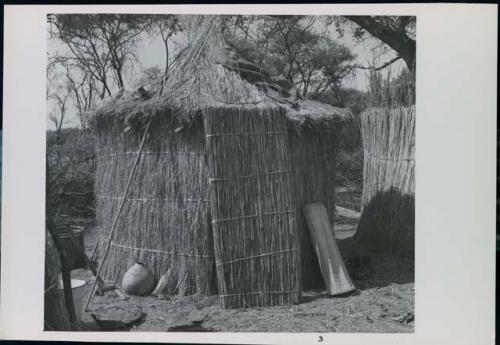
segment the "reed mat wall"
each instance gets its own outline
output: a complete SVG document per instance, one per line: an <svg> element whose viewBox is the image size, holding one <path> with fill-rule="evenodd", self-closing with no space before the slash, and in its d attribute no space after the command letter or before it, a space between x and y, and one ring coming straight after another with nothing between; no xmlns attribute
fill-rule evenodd
<svg viewBox="0 0 500 345"><path fill-rule="evenodd" d="M109 280L120 279L129 267L136 261L142 261L153 273L156 280L170 269L171 277L167 293L184 295L193 294L212 294L216 292L213 267L214 263L212 233L209 220L208 184L203 125L201 121L194 121L188 131L178 131L178 122L169 112L157 115L153 118L135 174L112 240L109 256L104 263L103 278ZM95 190L96 196L96 218L103 240L108 238L108 232L122 196L131 167L134 162L144 130L144 121L136 120L129 131L125 131L124 121L121 117L104 116L96 118L96 147L97 165ZM101 242L101 251L105 243Z"/></svg>
<svg viewBox="0 0 500 345"><path fill-rule="evenodd" d="M260 307L298 303L300 299L300 280L297 229L296 231L296 207L292 191L293 179L290 162L286 119L283 109L275 107L220 107L207 110L204 115L208 152L210 192L219 296L223 308Z"/></svg>
<svg viewBox="0 0 500 345"><path fill-rule="evenodd" d="M362 204L362 214L356 235L356 241L361 244L367 244L378 250L386 250L391 253L410 256L414 256L415 224L415 105L394 107L377 107L371 108L361 114L361 128L364 150L364 172Z"/></svg>

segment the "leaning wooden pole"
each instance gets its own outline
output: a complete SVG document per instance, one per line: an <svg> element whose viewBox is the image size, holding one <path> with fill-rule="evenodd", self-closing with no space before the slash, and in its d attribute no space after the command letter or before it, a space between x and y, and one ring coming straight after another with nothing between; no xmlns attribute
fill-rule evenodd
<svg viewBox="0 0 500 345"><path fill-rule="evenodd" d="M115 217L108 237L104 254L101 263L97 272L96 276L99 277L102 269L104 265L108 253L110 248L112 237L116 228L117 223L124 205L131 183L133 177L140 158L152 119L152 116L147 123L140 145L138 153L135 161L130 172L127 184L125 189L124 194L121 200L120 205ZM98 279L95 279L91 290L85 306L85 312L87 311L91 300L94 294L94 292Z"/></svg>

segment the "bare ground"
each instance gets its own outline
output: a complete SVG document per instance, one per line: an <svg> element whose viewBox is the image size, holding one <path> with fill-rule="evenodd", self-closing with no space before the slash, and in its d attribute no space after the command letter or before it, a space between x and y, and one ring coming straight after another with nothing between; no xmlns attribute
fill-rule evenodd
<svg viewBox="0 0 500 345"><path fill-rule="evenodd" d="M186 297L174 296L166 300L150 296L145 297L121 296L115 291L108 292L103 296L95 296L89 307L89 311L82 316L83 322L90 326L93 322L90 314L94 313L103 317L120 319L119 315L141 310L145 315L144 321L130 329L130 331L167 331L170 327L190 325L194 322L199 326L191 330L208 330L224 332L344 332L352 333L361 332L380 332L387 333L414 332L414 261L405 259L389 260L373 256L372 260L374 272L370 277L364 280L353 280L354 285L359 289L357 294L333 297L327 295L325 291L304 291L302 302L297 305L285 307L257 308L226 310L220 308L217 296L190 296ZM352 236L356 228L357 214L340 209L337 213L337 220L335 224L336 234L339 242ZM86 249L90 256L96 242L96 231L87 223ZM75 270L72 277L87 280L87 294L93 280L91 272L84 270ZM75 220L75 223L85 224L86 220ZM87 330L97 330L97 327L86 327Z"/></svg>
<svg viewBox="0 0 500 345"><path fill-rule="evenodd" d="M256 308L225 310L220 308L217 296L205 297L194 296L184 297L173 297L169 300L163 300L153 297L130 297L125 301L114 292L108 293L104 296L95 296L88 314L84 315L84 321L90 321L89 314L100 311L108 314L114 310L135 310L140 309L147 314L143 323L131 329L131 331L167 331L169 327L186 325L203 320L202 326L224 332L350 332L414 332L414 283L388 283L387 279L392 278L401 271L400 265L387 263L378 268L374 275L378 278L365 281L353 281L360 290L360 294L342 297L330 297L323 291L305 291L302 304L286 307Z"/></svg>

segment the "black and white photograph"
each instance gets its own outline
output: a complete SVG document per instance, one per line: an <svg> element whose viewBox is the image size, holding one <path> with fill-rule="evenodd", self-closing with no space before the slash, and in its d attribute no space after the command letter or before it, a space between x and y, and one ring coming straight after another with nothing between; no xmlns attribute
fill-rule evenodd
<svg viewBox="0 0 500 345"><path fill-rule="evenodd" d="M415 326L415 101L417 16L207 15L91 13L67 14L47 14L46 244L45 249L44 331L52 331L414 333Z"/></svg>
<svg viewBox="0 0 500 345"><path fill-rule="evenodd" d="M498 210L497 140L498 4L369 4L339 4L15 5L3 6L3 94L1 138L0 293L0 340L165 343L256 344L455 344L491 344L495 342L495 271L500 239L494 232Z"/></svg>

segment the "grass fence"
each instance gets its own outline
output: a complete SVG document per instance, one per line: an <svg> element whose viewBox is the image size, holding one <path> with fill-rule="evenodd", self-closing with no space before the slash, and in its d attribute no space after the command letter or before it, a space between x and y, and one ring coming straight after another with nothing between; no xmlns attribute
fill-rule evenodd
<svg viewBox="0 0 500 345"><path fill-rule="evenodd" d="M371 107L360 114L360 121L364 152L363 179L362 214L356 236L357 241L392 253L414 256L415 206L415 109L414 102L415 98L414 79L412 73L404 72L397 79L383 81L378 74L372 74L371 93Z"/></svg>

